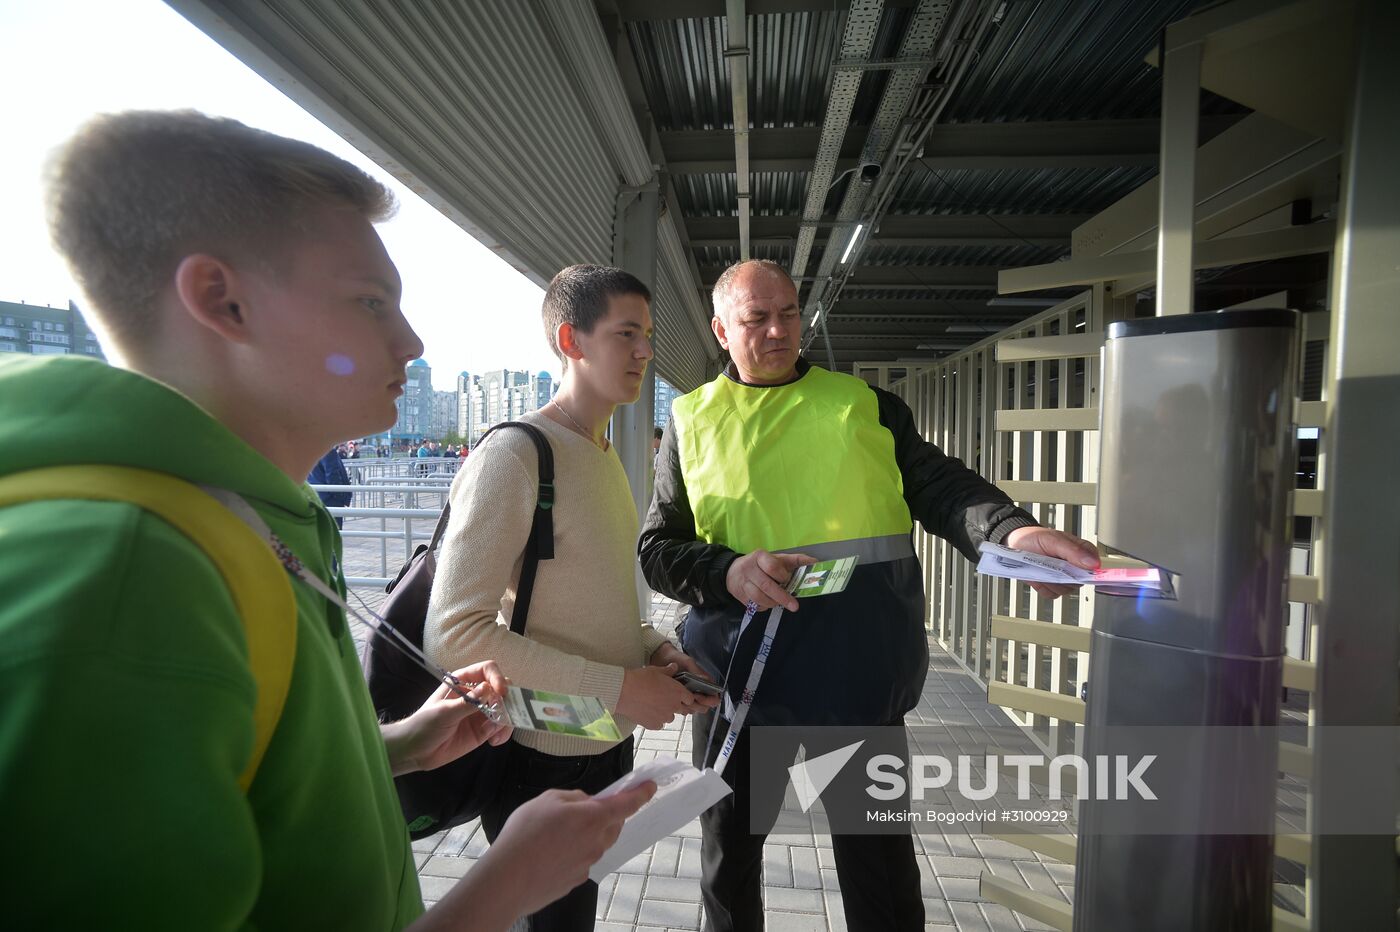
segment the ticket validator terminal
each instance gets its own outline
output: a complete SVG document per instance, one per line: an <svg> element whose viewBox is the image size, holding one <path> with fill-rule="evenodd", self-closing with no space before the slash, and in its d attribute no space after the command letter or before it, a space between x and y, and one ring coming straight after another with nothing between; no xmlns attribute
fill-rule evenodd
<svg viewBox="0 0 1400 932"><path fill-rule="evenodd" d="M1080 802L1074 913L1075 932L1116 930L1261 929L1271 928L1278 713L1280 705L1289 542L1288 501L1296 464L1293 410L1299 315L1289 310L1237 310L1130 320L1109 325L1103 352L1097 535L1104 552L1159 567L1164 577L1163 593L1096 594L1083 749L1085 758L1162 750L1158 764L1147 771L1158 798L1103 798L1099 790ZM1182 742L1199 742L1182 754Z"/></svg>

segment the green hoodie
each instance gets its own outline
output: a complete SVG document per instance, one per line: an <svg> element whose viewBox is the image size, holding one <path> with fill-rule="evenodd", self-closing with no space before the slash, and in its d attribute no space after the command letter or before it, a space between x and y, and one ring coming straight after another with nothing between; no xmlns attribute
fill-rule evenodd
<svg viewBox="0 0 1400 932"><path fill-rule="evenodd" d="M241 621L215 567L199 548L164 521L129 504L50 500L0 509L0 824L8 857L0 885L5 923L16 927L181 929L397 929L423 912L415 866L378 727L343 613L300 581L293 585L298 605L296 660L284 712L248 795L236 783L252 748L254 691ZM0 363L0 475L62 464L113 464L153 469L242 494L312 571L342 587L339 535L318 499L188 399L160 383L92 360L15 357Z"/></svg>

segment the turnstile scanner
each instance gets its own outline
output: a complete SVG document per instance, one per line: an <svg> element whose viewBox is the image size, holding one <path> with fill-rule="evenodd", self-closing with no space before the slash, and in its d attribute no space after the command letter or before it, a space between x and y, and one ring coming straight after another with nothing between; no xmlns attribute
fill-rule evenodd
<svg viewBox="0 0 1400 932"><path fill-rule="evenodd" d="M1131 596L1096 593L1083 756L1175 749L1149 771L1158 798L1091 798L1080 801L1074 912L1075 932L1271 929L1278 709L1280 704L1290 529L1286 508L1296 469L1293 412L1298 314L1289 310L1239 310L1141 319L1110 324L1103 351L1097 532L1101 548L1159 567L1169 578L1169 592ZM1190 755L1180 753L1182 742L1196 742Z"/></svg>

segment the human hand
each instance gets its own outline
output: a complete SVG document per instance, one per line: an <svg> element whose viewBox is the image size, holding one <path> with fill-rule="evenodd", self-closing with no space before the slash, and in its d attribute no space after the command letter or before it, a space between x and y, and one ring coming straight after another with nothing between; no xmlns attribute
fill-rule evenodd
<svg viewBox="0 0 1400 932"><path fill-rule="evenodd" d="M676 714L687 714L698 710L697 696L673 677L680 670L674 662L662 666L649 665L625 671L622 689L616 708L619 713L653 730L662 728L671 722Z"/></svg>
<svg viewBox="0 0 1400 932"><path fill-rule="evenodd" d="M798 566L810 565L817 562L815 558L802 554L776 554L760 549L739 557L731 563L726 573L726 587L730 594L742 604L755 603L760 612L780 605L787 611L797 611L798 601L785 588Z"/></svg>
<svg viewBox="0 0 1400 932"><path fill-rule="evenodd" d="M511 815L487 853L503 862L508 886L520 886L524 901L522 913L532 913L567 893L587 879L588 871L617 839L624 821L655 795L656 783L647 781L634 788L600 799L578 791L550 790L520 807Z"/></svg>
<svg viewBox="0 0 1400 932"><path fill-rule="evenodd" d="M536 912L587 880L588 871L618 838L623 822L655 795L656 783L649 781L602 799L577 791L549 790L519 807L508 819L496 839L468 873L450 892L412 926L413 932L443 932L470 928L476 932L504 932L521 916Z"/></svg>
<svg viewBox="0 0 1400 932"><path fill-rule="evenodd" d="M441 684L413 715L398 722L380 725L394 775L438 768L487 742L497 747L510 738L511 725L495 723L451 690L447 684ZM494 662L487 661L457 670L454 675L465 685L470 685L469 694L484 703L503 702L509 681Z"/></svg>
<svg viewBox="0 0 1400 932"><path fill-rule="evenodd" d="M665 668L673 668L678 672L687 672L708 682L715 682L695 660L668 641L655 650L649 660L649 664ZM716 707L720 701L720 696L710 696L692 691L687 688L690 695L691 707L685 710L685 714L692 714L701 710Z"/></svg>
<svg viewBox="0 0 1400 932"><path fill-rule="evenodd" d="M1086 570L1098 569L1100 565L1096 546L1082 538L1055 529L1035 526L1014 529L1006 538L1003 544L1010 549L1026 551L1065 560ZM1035 591L1052 600L1075 591L1080 587L1038 583L1029 583Z"/></svg>

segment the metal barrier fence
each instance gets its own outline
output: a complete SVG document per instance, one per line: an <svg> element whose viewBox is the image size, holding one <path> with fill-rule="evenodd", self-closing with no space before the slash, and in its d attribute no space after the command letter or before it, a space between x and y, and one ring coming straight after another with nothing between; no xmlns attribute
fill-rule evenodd
<svg viewBox="0 0 1400 932"><path fill-rule="evenodd" d="M450 481L460 465L461 459L454 457L434 457L418 458L405 455L385 458L375 457L358 457L344 460L344 464L352 484L364 484L371 481L382 481L388 479L444 478Z"/></svg>
<svg viewBox="0 0 1400 932"><path fill-rule="evenodd" d="M346 485L312 485L316 492L351 492L351 505L327 508L333 516L347 520L342 532L347 585L353 588L382 589L412 554L417 545L430 539L432 527L447 502L453 477L445 471L421 476L390 475L366 476L362 482ZM403 463L427 463L443 468L456 460L404 460ZM378 464L347 461L347 468ZM369 575L377 564L379 575Z"/></svg>

